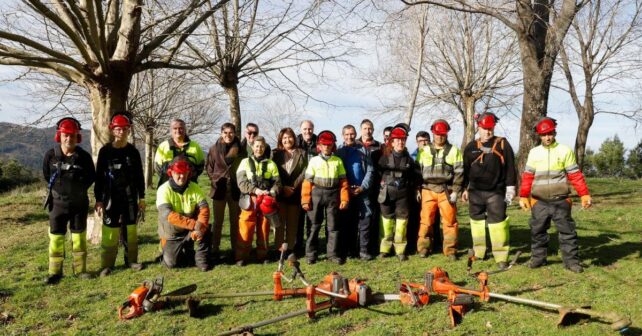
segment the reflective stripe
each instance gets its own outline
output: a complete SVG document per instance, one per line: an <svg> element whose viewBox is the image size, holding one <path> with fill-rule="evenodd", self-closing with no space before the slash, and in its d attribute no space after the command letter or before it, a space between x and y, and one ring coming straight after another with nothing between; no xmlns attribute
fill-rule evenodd
<svg viewBox="0 0 642 336"><path fill-rule="evenodd" d="M338 188L340 179L346 178L346 172L343 163L339 157L333 155L326 160L319 155L311 159L305 173L305 179L311 182L315 185L326 188Z"/></svg>
<svg viewBox="0 0 642 336"><path fill-rule="evenodd" d="M577 172L579 168L576 162L574 154L570 147L556 143L546 147L540 145L530 150L526 165L526 172L534 173L534 179L531 194L534 198L546 200L557 199L566 197L571 193L568 184L567 174Z"/></svg>
<svg viewBox="0 0 642 336"><path fill-rule="evenodd" d="M170 211L174 211L181 215L194 218L197 214L199 207L208 207L207 201L200 187L195 182L190 182L186 190L181 194L177 192L173 191L168 181L162 184L157 191L157 196L156 205L159 212L158 221L158 232L161 238L165 239L169 239L178 233L184 231L184 229L178 228L168 222L167 217Z"/></svg>

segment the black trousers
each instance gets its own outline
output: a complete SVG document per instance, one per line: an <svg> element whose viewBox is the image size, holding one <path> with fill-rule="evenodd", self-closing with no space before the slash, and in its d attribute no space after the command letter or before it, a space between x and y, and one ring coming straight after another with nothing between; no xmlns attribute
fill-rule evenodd
<svg viewBox="0 0 642 336"><path fill-rule="evenodd" d="M496 191L469 190L468 194L469 196L469 213L471 218L475 220L486 220L487 223L500 223L506 219L506 209L507 205L505 201L505 193Z"/></svg>
<svg viewBox="0 0 642 336"><path fill-rule="evenodd" d="M531 209L532 218L528 221L531 229L531 241L532 259L537 262L545 260L547 256L547 249L549 241L549 235L547 231L551 225L551 221L554 221L559 234L559 245L563 261L566 266L574 265L579 263L578 240L576 229L576 224L571 216L571 202L565 199L553 201L537 201Z"/></svg>
<svg viewBox="0 0 642 336"><path fill-rule="evenodd" d="M369 246L371 245L372 229L372 213L370 201L368 195L358 195L350 199L348 209L340 212L341 238L341 245L343 254L352 257L357 257L362 253L369 254Z"/></svg>
<svg viewBox="0 0 642 336"><path fill-rule="evenodd" d="M410 200L409 199L409 191L405 188L399 189L389 186L388 187L388 196L384 202L380 203L381 215L386 218L404 219L408 219L410 210L409 207Z"/></svg>
<svg viewBox="0 0 642 336"><path fill-rule="evenodd" d="M209 267L211 236L211 232L207 232L200 241L193 241L190 236L190 232L189 231L183 236L172 239L167 239L163 249L163 262L167 268L187 267L195 265L200 268L205 268Z"/></svg>
<svg viewBox="0 0 642 336"><path fill-rule="evenodd" d="M312 210L308 211L308 216L311 222L311 230L306 242L306 258L311 259L316 259L318 255L318 238L320 230L324 220L324 213L326 218L327 234L327 258L339 257L338 245L339 237L338 217L339 211L339 189L324 189L316 187L312 189L311 198Z"/></svg>
<svg viewBox="0 0 642 336"><path fill-rule="evenodd" d="M74 203L68 202L62 202L54 200L49 214L50 233L54 234L65 235L67 230L67 224L69 224L69 228L72 233L81 233L86 231L87 224L88 204L88 200Z"/></svg>

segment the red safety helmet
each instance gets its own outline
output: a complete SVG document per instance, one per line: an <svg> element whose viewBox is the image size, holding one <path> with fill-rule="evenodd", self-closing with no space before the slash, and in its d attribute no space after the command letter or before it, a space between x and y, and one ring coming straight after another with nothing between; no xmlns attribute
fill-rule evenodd
<svg viewBox="0 0 642 336"><path fill-rule="evenodd" d="M405 128L401 127L396 127L392 129L392 130L389 137L390 140L395 139L405 139L408 137L408 133Z"/></svg>
<svg viewBox="0 0 642 336"><path fill-rule="evenodd" d="M61 142L60 135L61 137L61 133L70 134L77 134L77 142L80 143L82 139L81 132L80 134L81 127L80 122L76 119L71 117L67 117L58 121L56 125L57 128L54 140L59 143Z"/></svg>
<svg viewBox="0 0 642 336"><path fill-rule="evenodd" d="M536 133L540 135L543 135L548 134L555 131L556 130L556 126L557 124L555 119L547 117L545 117L538 122L535 128Z"/></svg>
<svg viewBox="0 0 642 336"><path fill-rule="evenodd" d="M180 174L184 174L191 173L191 166L190 162L186 159L182 157L176 157L169 166L167 171L167 175L171 177L172 172L174 172Z"/></svg>
<svg viewBox="0 0 642 336"><path fill-rule="evenodd" d="M265 215L270 215L274 213L278 212L279 208L278 203L275 198L269 195L259 195L261 196L257 196L257 203L261 212Z"/></svg>
<svg viewBox="0 0 642 336"><path fill-rule="evenodd" d="M438 135L447 135L448 133L451 129L449 123L445 120L441 119L437 119L439 120L434 121L431 127L431 130L433 134Z"/></svg>
<svg viewBox="0 0 642 336"><path fill-rule="evenodd" d="M317 142L318 144L327 145L331 145L335 144L336 140L336 137L334 133L330 131L326 130L321 132L318 135Z"/></svg>
<svg viewBox="0 0 642 336"><path fill-rule="evenodd" d="M493 129L496 125L496 124L499 120L499 118L494 114L489 112L485 112L480 115L476 115L475 118L477 121L477 126L486 129Z"/></svg>
<svg viewBox="0 0 642 336"><path fill-rule="evenodd" d="M123 114L117 114L112 117L111 122L109 125L109 128L112 129L116 127L120 127L122 128L131 126L131 122L129 117Z"/></svg>

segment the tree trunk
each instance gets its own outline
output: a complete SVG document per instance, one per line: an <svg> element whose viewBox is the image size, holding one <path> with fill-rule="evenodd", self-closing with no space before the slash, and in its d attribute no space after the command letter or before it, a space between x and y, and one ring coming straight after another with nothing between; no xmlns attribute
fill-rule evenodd
<svg viewBox="0 0 642 336"><path fill-rule="evenodd" d="M154 160L154 133L152 128L148 128L145 133L145 160L144 173L145 185L146 189L153 187Z"/></svg>
<svg viewBox="0 0 642 336"><path fill-rule="evenodd" d="M229 103L231 122L236 126L238 134L241 134L242 130L241 125L241 116L238 86L236 82L228 83L223 87L229 98Z"/></svg>
<svg viewBox="0 0 642 336"><path fill-rule="evenodd" d="M462 118L464 125L464 132L461 146L462 150L470 141L474 140L475 136L475 121L474 119L476 98L469 96L462 96L462 101L464 105L464 114Z"/></svg>
<svg viewBox="0 0 642 336"><path fill-rule="evenodd" d="M126 110L126 103L128 95L131 77L128 81L112 81L113 84L109 85L94 82L87 85L89 92L92 115L91 144L92 156L95 163L97 160L98 152L103 145L111 141L111 133L108 126L110 122L112 115L117 112L121 112Z"/></svg>
<svg viewBox="0 0 642 336"><path fill-rule="evenodd" d="M576 136L575 147L575 154L577 159L577 163L582 171L584 167L586 146L589 132L594 120L594 107L592 99L592 96L587 94L584 105L580 112L578 115L579 123L577 132Z"/></svg>

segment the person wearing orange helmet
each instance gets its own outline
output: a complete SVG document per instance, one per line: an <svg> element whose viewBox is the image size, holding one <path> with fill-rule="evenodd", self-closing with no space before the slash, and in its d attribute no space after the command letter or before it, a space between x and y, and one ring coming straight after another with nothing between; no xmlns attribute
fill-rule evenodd
<svg viewBox="0 0 642 336"><path fill-rule="evenodd" d="M436 213L440 214L443 231L443 253L452 260L457 260L456 252L458 233L458 225L456 217L457 210L456 203L458 196L461 192L464 176L462 152L456 147L449 143L447 138L450 127L449 123L442 119L438 119L431 125L434 140L431 144L420 149L416 160L422 173L423 183L417 197L421 203L420 226L417 244L417 249L420 256L424 257L433 249L433 226Z"/></svg>
<svg viewBox="0 0 642 336"><path fill-rule="evenodd" d="M381 175L380 189L378 199L381 211L380 234L381 239L379 251L379 258L385 258L393 249L400 261L407 261L406 251L407 239L406 235L409 215L409 192L414 190L419 176L416 165L410 156L405 145L407 140L408 132L406 128L399 125L391 130L388 142L376 164Z"/></svg>
<svg viewBox="0 0 642 336"><path fill-rule="evenodd" d="M211 233L209 226L210 209L204 194L198 184L190 180L193 167L185 156L177 156L170 163L166 173L169 177L168 181L162 184L157 191L156 204L158 211L158 232L160 237L162 250L162 263L168 268L184 267L195 265L202 271L210 270Z"/></svg>
<svg viewBox="0 0 642 336"><path fill-rule="evenodd" d="M317 143L319 154L310 160L305 172L305 178L302 186L301 205L311 220L311 230L306 242L306 263L311 264L316 263L318 256L318 235L325 218L327 230L327 260L341 265L345 263L345 259L340 255L339 238L340 229L338 220L339 210L346 210L349 203L349 185L346 175L346 171L342 161L338 156L334 155L336 148L336 136L330 131L319 132L317 139Z"/></svg>
<svg viewBox="0 0 642 336"><path fill-rule="evenodd" d="M118 251L119 239L123 241L125 266L138 270L143 269L143 264L138 263L138 257L137 220L140 213L145 211L145 189L142 162L140 155L135 146L128 142L128 137L131 127L131 118L129 114L123 113L113 115L109 126L114 140L101 148L98 155L96 170L97 177L94 189L96 200L95 209L99 216L103 218L101 242L101 276L109 275L114 267Z"/></svg>
<svg viewBox="0 0 642 336"><path fill-rule="evenodd" d="M68 223L71 232L73 268L74 274L82 278L89 278L86 268L87 252L86 230L89 201L87 190L95 182L95 168L91 155L86 151L78 146L82 139L80 122L74 118L69 117L58 120L55 140L58 144L45 153L43 164L43 175L48 184L48 194L44 204L49 212L49 268L45 283L50 284L56 284L61 280L63 273L63 264L65 253L65 238Z"/></svg>
<svg viewBox="0 0 642 336"><path fill-rule="evenodd" d="M512 147L505 138L496 136L493 132L499 119L492 113L487 112L476 116L479 138L468 143L463 152L464 166L464 190L462 194L462 200L469 203L470 222L474 253L477 258L484 258L486 254L486 229L488 228L494 258L500 269L506 269L509 250L509 218L506 213L506 207L510 205L515 194L515 187L517 180L517 174Z"/></svg>
<svg viewBox="0 0 642 336"><path fill-rule="evenodd" d="M535 130L541 141L540 145L530 150L522 178L520 193L520 206L525 210L531 210L531 218L529 222L531 230L531 246L532 254L528 267L537 268L547 264L547 250L549 238L547 231L550 227L551 220L555 222L559 236L559 245L565 267L571 271L577 273L583 272L578 253L578 241L575 222L571 216L571 204L569 183L573 186L581 199L581 206L586 209L592 206L592 200L582 172L577 164L573 150L569 147L556 142L556 121L551 118L543 118L537 123Z"/></svg>

